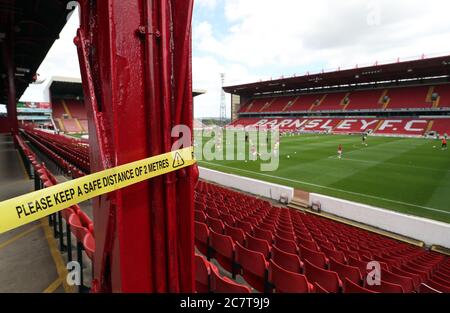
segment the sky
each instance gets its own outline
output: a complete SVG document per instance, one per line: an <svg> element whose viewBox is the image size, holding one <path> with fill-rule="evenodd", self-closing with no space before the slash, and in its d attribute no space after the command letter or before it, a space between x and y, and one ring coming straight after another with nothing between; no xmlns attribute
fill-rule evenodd
<svg viewBox="0 0 450 313"><path fill-rule="evenodd" d="M448 20L450 0L348 0L344 1L328 0L194 0L193 35L193 88L207 90L206 94L195 98L195 117L218 117L220 113L221 89L221 72L226 74L225 85L259 81L336 69L390 62L435 55L450 54L450 24ZM79 77L79 68L73 38L78 27L77 14L73 15L37 72L45 79L53 75ZM42 101L44 83L26 91L21 100L26 101ZM230 95L226 99L228 117L230 114Z"/></svg>

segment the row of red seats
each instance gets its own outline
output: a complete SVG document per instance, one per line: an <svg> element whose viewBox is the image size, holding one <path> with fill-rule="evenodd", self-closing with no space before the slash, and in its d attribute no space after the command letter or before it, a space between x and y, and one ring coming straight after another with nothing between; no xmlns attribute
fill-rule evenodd
<svg viewBox="0 0 450 313"><path fill-rule="evenodd" d="M450 289L449 278L445 263L450 261L443 256L349 226L287 209L270 207L263 201L252 210L245 206L239 207L236 203L242 201L243 195L220 187L200 182L197 187L196 204L196 214L197 246L204 254L209 252L205 246L206 242L224 242L227 249L223 250L223 246L217 249L223 252L218 259L233 273L232 247L244 246L262 254L266 262L271 257L285 253L284 259L289 259L290 270L296 269L299 274L307 268L324 271L334 272L340 278L331 285L327 285L324 289L335 292L342 289L342 283L348 279L362 287L367 275L366 264L374 259L381 264L383 281L379 291L419 291L429 286L444 292ZM256 285L260 291L264 290L263 275ZM232 214L223 207L225 202L231 204ZM327 272L320 272L325 275L337 277ZM315 276L310 279L320 285ZM240 200L235 202L231 200L234 196ZM325 280L320 282L325 285L330 280ZM298 258L300 262L294 262Z"/></svg>
<svg viewBox="0 0 450 313"><path fill-rule="evenodd" d="M244 285L239 284L230 279L226 277L221 275L218 268L207 260L202 256L196 254L195 257L196 285L196 291L200 293L250 293L251 289Z"/></svg>
<svg viewBox="0 0 450 313"><path fill-rule="evenodd" d="M93 256L93 252L95 248L93 221L80 209L78 205L75 205L62 211L62 215L68 224L72 225L72 233L74 234L78 241L83 243L86 250L87 255L91 257ZM21 150L27 157L29 161L38 175L43 187L46 188L58 184L57 180L46 167L44 163L38 163L36 155L25 143L20 136L16 136L16 139Z"/></svg>
<svg viewBox="0 0 450 313"><path fill-rule="evenodd" d="M46 132L42 130L36 129L32 129L33 133L48 140L54 141L55 144L64 149L75 155L79 158L85 161L89 161L89 154L88 145L87 141L83 141L82 139L78 139L76 138L58 134Z"/></svg>
<svg viewBox="0 0 450 313"><path fill-rule="evenodd" d="M84 176L84 172L79 169L71 163L67 161L62 157L51 149L42 143L37 139L35 137L31 136L26 132L22 131L22 135L29 140L40 150L53 160L64 173L71 173L72 178L78 178Z"/></svg>
<svg viewBox="0 0 450 313"><path fill-rule="evenodd" d="M446 84L434 87L430 86L406 87L369 90L346 92L339 92L324 94L308 94L297 96L285 96L273 98L265 98L253 99L244 104L239 111L239 113L255 113L262 112L277 113L281 112L322 111L348 111L394 109L408 110L415 109L430 109L434 106L441 107L450 107L450 85ZM435 102L428 98L431 91L439 95L439 100ZM384 102L384 97L387 97L388 102Z"/></svg>
<svg viewBox="0 0 450 313"><path fill-rule="evenodd" d="M445 116L441 118L388 118L348 118L344 119L340 118L327 118L321 117L299 118L240 118L232 122L228 127L233 127L276 128L282 131L297 131L317 133L331 132L335 134L360 133L370 131L374 134L387 135L398 135L421 136L430 131L434 131L438 133L442 136L450 133L450 119Z"/></svg>
<svg viewBox="0 0 450 313"><path fill-rule="evenodd" d="M64 137L63 135L51 134L46 132L34 129L35 130L23 130L24 136L35 144L48 155L56 158L56 161L60 160L63 169L67 172L75 172L74 176L79 177L81 173L90 173L90 167L89 158L86 145ZM70 165L77 167L75 168L70 168Z"/></svg>
<svg viewBox="0 0 450 313"><path fill-rule="evenodd" d="M69 262L72 261L71 242L72 233L75 236L77 244L77 260L82 263L82 250L84 249L88 257L92 260L94 256L95 248L94 229L94 225L92 221L86 213L80 209L79 205L74 205L59 212L61 218L65 219L66 225L66 244ZM33 166L35 175L39 176L34 178L39 180L42 188L46 188L59 184L54 176L46 167L44 163L39 163L36 155L26 144L20 136L16 136L16 141L21 151L26 157L29 163ZM61 249L63 247L62 226L60 223L60 232L55 232L59 237L61 245ZM54 213L50 221L56 228L56 224L59 221Z"/></svg>

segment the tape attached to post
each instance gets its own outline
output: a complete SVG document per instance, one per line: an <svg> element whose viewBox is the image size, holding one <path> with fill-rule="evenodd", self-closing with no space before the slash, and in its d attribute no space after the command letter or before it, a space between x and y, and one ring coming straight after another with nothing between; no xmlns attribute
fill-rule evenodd
<svg viewBox="0 0 450 313"><path fill-rule="evenodd" d="M137 183L190 166L196 163L194 157L193 148L189 147L119 166L72 180L7 200L0 203L0 234L31 222L95 197L118 190Z"/></svg>

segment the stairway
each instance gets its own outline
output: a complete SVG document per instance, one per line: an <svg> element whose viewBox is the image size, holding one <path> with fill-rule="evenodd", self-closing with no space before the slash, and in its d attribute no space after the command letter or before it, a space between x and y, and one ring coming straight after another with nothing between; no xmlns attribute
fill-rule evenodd
<svg viewBox="0 0 450 313"><path fill-rule="evenodd" d="M387 89L385 89L382 94L378 102L381 106L382 104L382 109L384 110L388 107L390 100L389 100L386 102L384 102L384 98L388 93L389 90Z"/></svg>

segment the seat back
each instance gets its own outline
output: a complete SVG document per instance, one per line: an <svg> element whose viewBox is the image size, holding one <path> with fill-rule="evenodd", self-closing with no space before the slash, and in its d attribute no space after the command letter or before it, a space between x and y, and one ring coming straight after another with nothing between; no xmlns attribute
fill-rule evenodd
<svg viewBox="0 0 450 313"><path fill-rule="evenodd" d="M347 278L345 278L344 283L344 293L376 293L378 292L374 291L367 289L352 281Z"/></svg>
<svg viewBox="0 0 450 313"><path fill-rule="evenodd" d="M224 230L224 226L223 222L219 219L211 217L208 214L206 220L206 221L211 230L215 231L216 233L223 234Z"/></svg>
<svg viewBox="0 0 450 313"><path fill-rule="evenodd" d="M220 234L212 230L210 232L210 247L214 250L215 254L214 255L218 262L223 267L228 271L234 273L234 258L235 250L233 241L231 237L226 235Z"/></svg>
<svg viewBox="0 0 450 313"><path fill-rule="evenodd" d="M268 241L271 244L273 242L273 238L274 238L273 234L270 230L266 230L261 228L257 226L255 226L254 229L254 237Z"/></svg>
<svg viewBox="0 0 450 313"><path fill-rule="evenodd" d="M306 277L308 278L308 281L317 283L329 292L336 293L340 292L342 287L342 283L338 276L336 272L326 270L316 266L311 263L307 260L304 260Z"/></svg>
<svg viewBox="0 0 450 313"><path fill-rule="evenodd" d="M359 268L352 266L343 264L339 262L333 258L330 258L330 269L331 271L335 271L339 276L342 281L347 278L349 280L359 285L363 280L361 273Z"/></svg>
<svg viewBox="0 0 450 313"><path fill-rule="evenodd" d="M243 221L239 219L237 219L236 222L236 227L241 228L245 233L249 233L252 234L253 232L253 227L251 223Z"/></svg>
<svg viewBox="0 0 450 313"><path fill-rule="evenodd" d="M291 240L287 240L278 236L279 235L275 235L275 243L279 249L289 253L296 254L298 253L298 248L296 242Z"/></svg>
<svg viewBox="0 0 450 313"><path fill-rule="evenodd" d="M273 245L271 250L272 254L272 258L275 262L276 263L284 269L295 273L303 273L303 262L302 262L297 254L294 254L288 253L280 249L275 245Z"/></svg>
<svg viewBox="0 0 450 313"><path fill-rule="evenodd" d="M202 222L200 223L205 223L206 221L206 215L203 211L195 210L194 213L194 217L195 221Z"/></svg>
<svg viewBox="0 0 450 313"><path fill-rule="evenodd" d="M301 274L288 271L279 266L275 261L271 259L269 267L269 280L274 286L276 292L285 293L308 293L312 291L312 287L308 282L305 276Z"/></svg>
<svg viewBox="0 0 450 313"><path fill-rule="evenodd" d="M408 293L411 292L415 291L415 288L413 279L409 277L399 275L386 270L382 270L381 275L384 281L389 282L400 285L402 286L404 291Z"/></svg>
<svg viewBox="0 0 450 313"><path fill-rule="evenodd" d="M265 292L266 290L267 277L268 265L263 254L262 253L250 250L244 247L238 243L236 243L236 261L240 266L242 271L242 275L247 282L247 283L260 292Z"/></svg>
<svg viewBox="0 0 450 313"><path fill-rule="evenodd" d="M203 257L199 255L195 255L195 272L196 288L196 292L201 293L208 293L210 290L210 269L209 262Z"/></svg>
<svg viewBox="0 0 450 313"><path fill-rule="evenodd" d="M327 268L328 266L329 261L323 253L321 252L314 251L307 248L302 245L299 245L300 254L302 258L302 259L307 260L313 264L321 268Z"/></svg>
<svg viewBox="0 0 450 313"><path fill-rule="evenodd" d="M211 292L216 293L251 293L251 289L248 287L244 285L239 284L230 279L226 277L222 277L219 272L218 270L213 268L212 270L211 268Z"/></svg>
<svg viewBox="0 0 450 313"><path fill-rule="evenodd" d="M366 289L382 293L404 293L404 291L401 285L395 284L385 281L381 280L380 285L370 285L366 284Z"/></svg>
<svg viewBox="0 0 450 313"><path fill-rule="evenodd" d="M206 224L195 221L194 220L195 234L195 244L198 250L203 254L208 256L209 236L209 230L207 225Z"/></svg>
<svg viewBox="0 0 450 313"><path fill-rule="evenodd" d="M225 234L233 238L234 241L238 242L243 245L244 244L246 240L246 236L244 232L241 228L232 227L225 223Z"/></svg>
<svg viewBox="0 0 450 313"><path fill-rule="evenodd" d="M271 248L269 244L266 240L260 239L254 237L248 233L246 235L247 240L247 244L246 246L248 249L262 253L266 259L268 259L270 255Z"/></svg>

